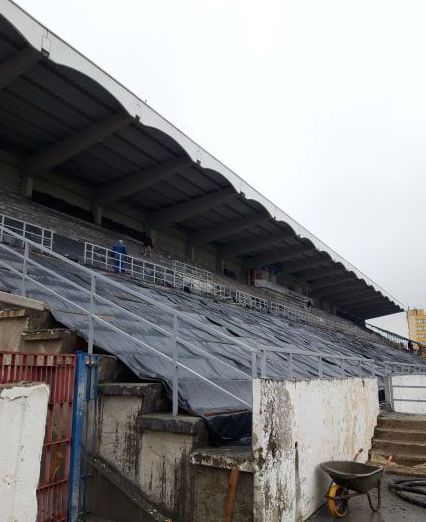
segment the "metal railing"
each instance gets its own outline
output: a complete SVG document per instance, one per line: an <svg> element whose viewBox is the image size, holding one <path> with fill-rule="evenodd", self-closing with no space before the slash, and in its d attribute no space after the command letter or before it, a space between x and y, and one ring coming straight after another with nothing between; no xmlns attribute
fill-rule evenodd
<svg viewBox="0 0 426 522"><path fill-rule="evenodd" d="M0 242L3 242L3 228L5 227L9 230L11 230L23 238L28 239L42 246L47 249L52 250L53 246L54 234L53 230L38 226L28 222L14 218L4 214L0 214ZM22 239L18 239L22 247L23 243Z"/></svg>
<svg viewBox="0 0 426 522"><path fill-rule="evenodd" d="M426 354L426 344L416 341L412 341L408 338L394 332L392 332L367 322L366 326L368 329L392 342L395 346L400 347L408 351L409 349L409 343L411 342L413 349L413 353L416 353L418 355ZM417 344L418 350L414 349Z"/></svg>
<svg viewBox="0 0 426 522"><path fill-rule="evenodd" d="M219 327L209 326L194 318L100 273L80 265L50 250L49 255L70 266L77 272L90 276L90 285L87 289L81 284L74 283L67 278L36 260L32 251L41 251L40 245L22 237L2 226L2 237L11 236L24 242L24 253L0 242L0 249L14 255L19 261L19 266L13 263L0 260L0 265L21 279L21 294L26 296L30 284L60 299L86 317L88 327L87 331L88 351L92 354L95 341L95 326L100 325L156 355L173 366L172 401L172 411L175 416L178 411L179 383L179 369L187 372L194 378L230 397L245 407L251 407L250 403L204 376L187 365L181 362L178 345L189 347L207 359L213 360L218 364L230 369L240 378L248 379L260 377L265 378L295 378L299 375L306 378L306 373L296 371L295 363L306 364L307 360L315 359L316 377L336 376L335 368L337 363L343 376L382 375L403 369L422 373L426 373L426 364L415 365L390 361L378 361L364 357L355 357L323 352L314 352L292 348L279 348L260 345L255 348L237 338L224 333ZM105 304L123 314L126 318L144 323L172 340L172 353L164 353L156 347L126 331L123 327L113 324L96 311L100 304ZM242 356L239 360L240 368L231 363L227 360L182 338L179 332L181 320L215 336L243 350ZM141 315L126 309L108 296L100 295L97 290L99 281L112 287L166 312L171 319L171 326L159 325ZM48 281L58 280L64 286L68 285L86 297L87 302L74 302L46 283L42 283L30 274L29 268L34 268L50 276ZM287 364L285 374L274 375L274 368L268 369L268 357L272 352Z"/></svg>
<svg viewBox="0 0 426 522"><path fill-rule="evenodd" d="M187 263L178 260L174 260L173 264L173 268L178 272L183 274L186 276L190 276L202 281L211 282L213 279L213 273L209 271Z"/></svg>

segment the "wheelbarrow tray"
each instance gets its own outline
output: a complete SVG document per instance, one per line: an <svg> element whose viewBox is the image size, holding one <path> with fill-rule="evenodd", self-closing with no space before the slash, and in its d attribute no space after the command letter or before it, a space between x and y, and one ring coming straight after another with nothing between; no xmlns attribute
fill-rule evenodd
<svg viewBox="0 0 426 522"><path fill-rule="evenodd" d="M378 486L383 473L383 467L369 464L365 464L352 461L329 461L320 464L321 469L330 475L334 482L339 485L348 489L361 493L367 493L372 489Z"/></svg>

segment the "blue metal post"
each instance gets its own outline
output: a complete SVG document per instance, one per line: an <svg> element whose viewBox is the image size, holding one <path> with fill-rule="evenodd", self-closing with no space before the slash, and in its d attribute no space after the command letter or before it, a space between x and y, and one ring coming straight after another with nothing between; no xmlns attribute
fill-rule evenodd
<svg viewBox="0 0 426 522"><path fill-rule="evenodd" d="M80 487L82 442L84 409L86 367L85 362L86 354L79 351L76 355L76 365L72 427L71 456L70 466L68 508L68 522L77 522L79 516L80 498Z"/></svg>

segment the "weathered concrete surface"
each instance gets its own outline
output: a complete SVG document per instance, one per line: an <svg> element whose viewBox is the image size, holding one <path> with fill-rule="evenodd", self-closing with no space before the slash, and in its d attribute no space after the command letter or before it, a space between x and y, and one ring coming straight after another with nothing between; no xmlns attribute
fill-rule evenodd
<svg viewBox="0 0 426 522"><path fill-rule="evenodd" d="M59 353L73 353L78 350L82 350L86 344L78 335L76 331L60 328L51 328L47 329L40 329L22 332L21 339L21 350L34 353L50 353L54 354Z"/></svg>
<svg viewBox="0 0 426 522"><path fill-rule="evenodd" d="M164 514L146 498L135 484L105 461L99 458L95 458L92 462L89 478L87 500L88 498L87 508L91 518L95 517L104 521L115 522L171 522L171 518L166 514Z"/></svg>
<svg viewBox="0 0 426 522"><path fill-rule="evenodd" d="M208 435L205 421L200 417L185 415L179 415L175 417L171 416L170 413L160 412L145 414L139 417L138 422L139 429L142 431L152 431L201 436L207 439Z"/></svg>
<svg viewBox="0 0 426 522"><path fill-rule="evenodd" d="M0 291L0 304L10 306L16 308L20 308L20 307L31 310L42 311L46 309L45 304L41 301L36 300L2 291Z"/></svg>
<svg viewBox="0 0 426 522"><path fill-rule="evenodd" d="M22 336L24 332L36 329L47 328L53 325L53 320L49 312L45 311L40 311L28 310L24 308L12 309L7 308L0 310L0 349L7 351L19 351L23 349L25 343Z"/></svg>
<svg viewBox="0 0 426 522"><path fill-rule="evenodd" d="M395 375L390 377L392 389L394 408L394 412L401 413L426 414L426 374L412 375L414 374L405 374L403 375Z"/></svg>
<svg viewBox="0 0 426 522"><path fill-rule="evenodd" d="M346 522L425 522L426 509L412 505L400 499L389 491L387 484L396 477L385 475L382 493L382 507L379 513L375 513L371 512L366 497L358 497L350 500L349 509L349 513L343 520ZM308 520L311 522L329 522L333 519L324 505L319 512Z"/></svg>
<svg viewBox="0 0 426 522"><path fill-rule="evenodd" d="M165 408L165 401L163 387L158 383L105 383L100 386L100 409L98 454L109 463L135 483L139 483L140 477L140 458L142 438L137 423L138 417L144 413Z"/></svg>
<svg viewBox="0 0 426 522"><path fill-rule="evenodd" d="M384 413L379 416L378 420L378 424L375 430L372 448L370 454L370 458L372 463L380 465L384 464L390 454L393 458L393 464L389 469L390 472L398 474L426 476L426 415L391 413Z"/></svg>
<svg viewBox="0 0 426 522"><path fill-rule="evenodd" d="M254 521L259 522L289 522L305 520L321 505L323 491L327 489L328 477L319 470L319 462L336 459L350 459L359 448L365 448L364 456L366 460L379 409L377 379L350 378L346 379L299 381L281 381L255 380L253 391L253 450L258 469L254 477Z"/></svg>
<svg viewBox="0 0 426 522"><path fill-rule="evenodd" d="M251 447L243 446L230 446L228 447L224 447L214 448L210 447L206 448L200 448L192 452L190 459L191 463L203 466L206 466L229 470L237 468L241 471L252 473L255 471L255 466Z"/></svg>
<svg viewBox="0 0 426 522"><path fill-rule="evenodd" d="M0 387L0 520L6 522L35 522L37 511L36 489L39 481L40 465L45 429L49 391L48 385L43 384L17 384Z"/></svg>
<svg viewBox="0 0 426 522"><path fill-rule="evenodd" d="M193 470L193 491L192 510L189 517L182 519L186 522L218 522L223 520L228 484L229 470L205 466L192 466ZM233 521L234 522L253 522L253 473L240 472Z"/></svg>

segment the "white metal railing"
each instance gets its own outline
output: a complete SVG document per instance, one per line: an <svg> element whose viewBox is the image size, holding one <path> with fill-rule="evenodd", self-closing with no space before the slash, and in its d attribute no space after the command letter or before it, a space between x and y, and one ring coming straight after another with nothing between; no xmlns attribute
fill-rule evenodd
<svg viewBox="0 0 426 522"><path fill-rule="evenodd" d="M212 280L212 273L176 260L171 267L148 260L114 252L110 249L85 241L83 262L87 265L105 271L113 271L127 274L146 283L159 285L199 292L221 300L231 301L239 306L263 312L279 313L291 320L302 320L309 324L336 328L343 321L336 317L332 319L317 315L314 311L301 308L295 304L281 300L273 300L244 291L239 288ZM363 332L357 327L353 327L358 333ZM346 321L345 321L345 330L350 329Z"/></svg>
<svg viewBox="0 0 426 522"><path fill-rule="evenodd" d="M335 366L337 361L343 377L368 374L381 376L395 371L426 372L426 364L410 364L391 361L370 359L365 357L354 357L322 352L314 352L292 348L280 348L261 345L255 348L237 338L224 333L220 328L209 326L194 318L100 273L78 264L50 250L49 255L68 265L72 266L74 271L90 277L89 288L74 282L36 260L31 250L41 250L40 245L2 227L3 237L7 235L23 241L25 246L23 254L1 242L0 249L14 255L23 264L0 260L0 265L21 279L21 294L26 296L30 284L57 297L86 316L88 323L88 351L93 352L95 325L99 324L143 347L173 365L172 403L174 416L178 411L179 369L187 371L191 376L218 390L246 406L251 406L247 401L200 374L179 359L178 344L190 347L207 359L213 359L220 364L232 369L237 375L247 379L260 377L265 378L271 378L271 374L268 370L268 355L273 352L286 361L287 371L275 378L293 378L307 374L295 370L295 362L305 364L308 359L314 358L317 377L335 375ZM245 356L240 359L241 368L247 367L247 373L219 356L182 338L179 332L179 323L180 319L216 336L244 350ZM114 325L101 314L97 312L97 306L107 304L128 318L147 324L173 340L172 353L166 353L124 330L122 326ZM166 312L172 317L172 326L167 328L123 307L108 296L102 296L97 292L98 282L110 286ZM87 297L78 303L67 298L56 289L49 286L55 278L63 285L77 289ZM41 282L29 271L30 266L50 275Z"/></svg>
<svg viewBox="0 0 426 522"><path fill-rule="evenodd" d="M28 239L40 245L44 248L51 250L53 249L54 231L28 222L8 216L4 214L0 214L0 242L3 242L3 227L7 227L8 230L11 230L23 238ZM23 246L23 242L21 240L21 246ZM13 241L17 241L15 237Z"/></svg>
<svg viewBox="0 0 426 522"><path fill-rule="evenodd" d="M178 260L174 260L173 265L174 269L178 272L183 274L186 276L190 276L202 281L211 282L213 279L213 273L205 269L200 268L186 263Z"/></svg>

